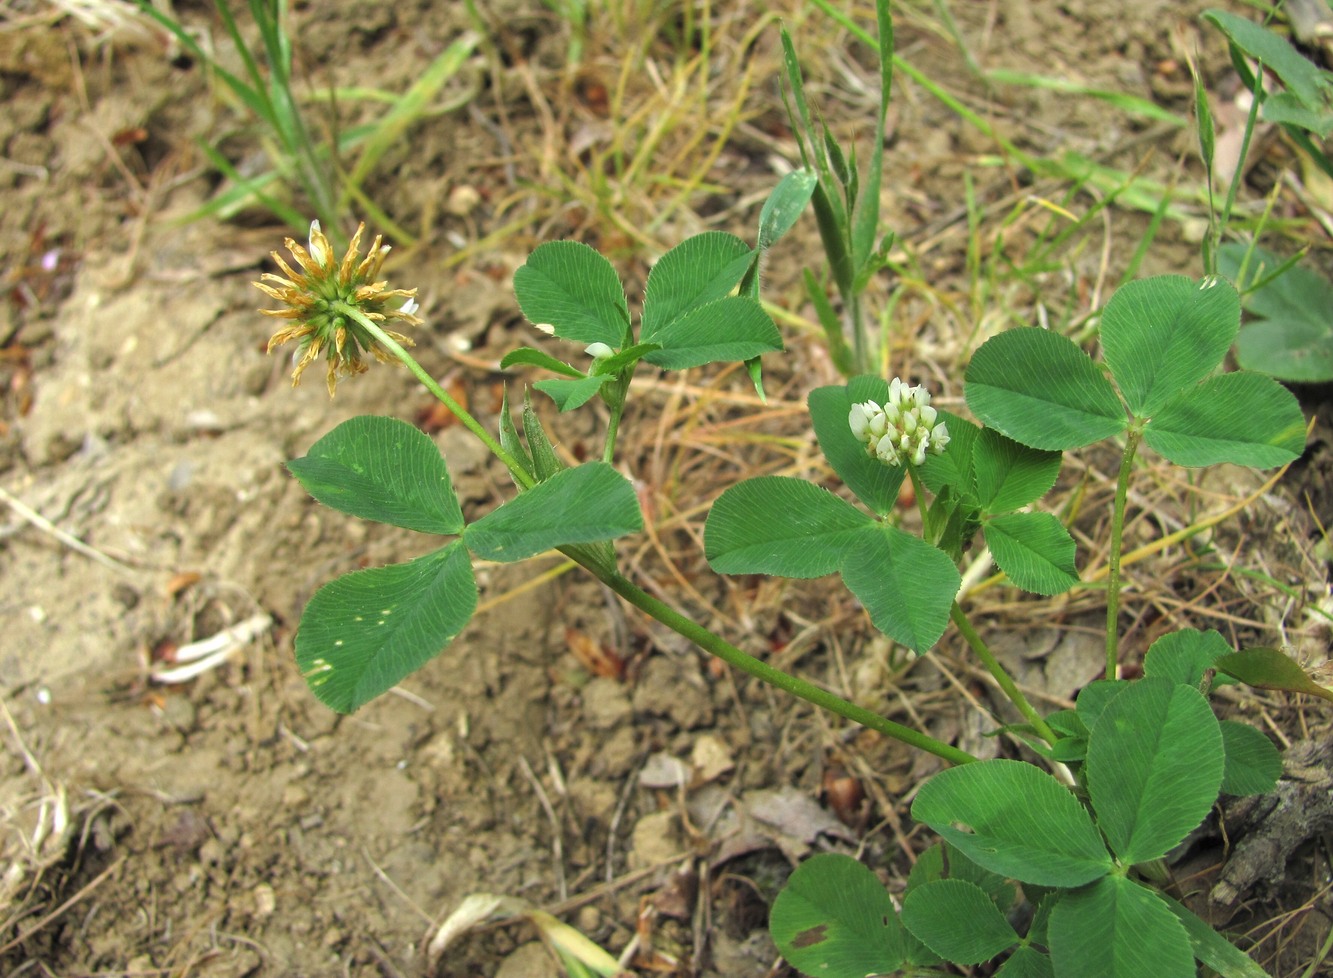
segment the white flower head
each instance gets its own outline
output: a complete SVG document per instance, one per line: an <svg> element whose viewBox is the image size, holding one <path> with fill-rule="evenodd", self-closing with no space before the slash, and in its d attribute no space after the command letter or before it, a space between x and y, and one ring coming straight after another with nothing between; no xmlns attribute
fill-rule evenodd
<svg viewBox="0 0 1333 978"><path fill-rule="evenodd" d="M941 454L950 440L946 424L938 421L938 411L930 405L930 396L923 386L909 386L896 376L890 383L888 403L882 406L872 401L853 404L849 412L849 425L855 438L866 445L867 454L878 458L886 464L895 466L903 464L922 465L928 454Z"/></svg>

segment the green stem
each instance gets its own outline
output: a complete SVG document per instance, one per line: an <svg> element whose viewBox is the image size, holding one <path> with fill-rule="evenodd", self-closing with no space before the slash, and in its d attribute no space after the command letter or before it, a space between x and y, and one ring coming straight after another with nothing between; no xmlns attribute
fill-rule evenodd
<svg viewBox="0 0 1333 978"><path fill-rule="evenodd" d="M868 352L868 345L862 311L861 296L854 292L844 296L853 333L853 352L855 368L858 373L873 373L874 369L869 361Z"/></svg>
<svg viewBox="0 0 1333 978"><path fill-rule="evenodd" d="M1128 431L1118 476L1112 517L1110 549L1108 559L1106 649L1106 664L1105 679L1112 680L1116 678L1118 659L1118 620L1119 594L1121 586L1121 560L1124 522L1128 485L1132 464L1142 433L1138 426L1131 426Z"/></svg>
<svg viewBox="0 0 1333 978"><path fill-rule="evenodd" d="M858 706L806 681L791 675L749 655L642 590L618 572L587 565L580 554L561 551L581 563L611 589L629 603L720 659L758 679L801 699L896 740L939 757L953 764L963 764L977 759L971 754Z"/></svg>
<svg viewBox="0 0 1333 978"><path fill-rule="evenodd" d="M1009 699L1043 739L1052 744L1057 739L1054 732L1035 710L972 625L960 605L955 601L952 605L950 615L957 628L977 656L983 663ZM924 538L928 509L925 500L925 486L914 466L909 466L908 472L912 482L923 523L923 534Z"/></svg>
<svg viewBox="0 0 1333 978"><path fill-rule="evenodd" d="M602 460L609 464L614 463L614 453L617 434L623 412L623 404L611 406Z"/></svg>
<svg viewBox="0 0 1333 978"><path fill-rule="evenodd" d="M925 486L915 466L908 465L907 470L913 489L915 498L922 523L922 536L925 540L928 527L928 514L929 510L925 500ZM934 545L938 543L934 540L926 540Z"/></svg>
<svg viewBox="0 0 1333 978"><path fill-rule="evenodd" d="M604 399L608 405L610 414L602 460L609 464L613 463L616 441L627 398L628 389L632 381L635 365L632 364L620 371L612 385L611 394Z"/></svg>
<svg viewBox="0 0 1333 978"><path fill-rule="evenodd" d="M462 405L445 391L431 375L398 343L377 324L352 304L337 303L336 312L346 315L362 326L386 349L401 361L426 388L506 466L519 486L525 489L535 485L536 481Z"/></svg>
<svg viewBox="0 0 1333 978"><path fill-rule="evenodd" d="M1058 739L1053 731L1032 706L971 624L962 608L954 601L950 614L953 622L974 652L983 663L1009 699L1043 739L1052 744Z"/></svg>

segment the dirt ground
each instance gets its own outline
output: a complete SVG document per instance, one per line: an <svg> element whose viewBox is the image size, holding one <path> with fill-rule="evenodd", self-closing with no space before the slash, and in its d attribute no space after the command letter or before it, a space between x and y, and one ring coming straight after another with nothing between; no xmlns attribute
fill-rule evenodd
<svg viewBox="0 0 1333 978"><path fill-rule="evenodd" d="M479 571L484 611L438 660L350 718L338 718L315 701L293 665L290 643L306 599L333 575L418 554L412 535L320 509L282 467L340 420L367 412L420 422L441 444L470 517L507 498L502 475L457 427L441 426L407 372L379 368L328 396L319 377L291 391L286 357L263 355L271 324L252 285L287 232L259 211L229 221L180 221L218 189L195 140L254 154L236 107L156 31L76 16L42 2L0 4L0 378L6 383L0 427L0 705L0 973L15 975L554 975L526 925L495 926L461 938L433 970L424 953L430 934L471 893L505 894L557 913L642 974L761 976L782 972L764 927L766 908L795 858L823 847L868 851L889 879L900 879L922 844L905 804L933 764L734 675L551 560ZM648 244L598 214L578 147L609 138L603 96L621 80L612 54L649 29L660 33L627 86L661 97L679 3L625 3L632 16L595 22L588 61L567 75L568 30L537 0L479 4L491 28L459 83L479 86L470 108L426 119L386 156L366 191L420 241L388 266L394 286L422 288L421 361L494 426L506 350L533 340L512 299L511 273L545 237L580 236L614 257L634 292L659 250L706 226L750 236L763 194L795 157L777 91L776 21L706 83L720 104L750 66L744 118L707 172L709 183L656 225L651 210L671 197L648 180L610 200ZM644 381L622 464L638 485L653 532L621 553L658 592L746 648L975 753L996 753L989 689L946 636L938 652L911 663L876 639L849 598L825 582L719 581L700 561L697 536L708 501L739 469L821 475L801 417L806 392L837 379L816 337L788 321L790 354L773 360L765 409L733 373ZM1147 215L1115 207L1039 272L1044 294L1025 286L986 296L969 287L964 177L971 179L999 255L1023 255L1036 222L1002 220L1028 198L1061 191L999 162L995 145L901 73L896 83L885 195L887 218L927 284L898 306L904 374L932 378L946 404L960 401L958 359L976 336L1070 302L1085 310L1105 299L1147 228ZM1331 522L1327 415L1306 461L1210 540L1220 572L1171 551L1129 570L1143 601L1126 643L1138 652L1170 626L1217 627L1234 640L1283 646L1312 666L1327 658L1328 635L1306 609L1329 591L1314 520ZM1225 51L1196 21L1203 2L951 3L963 42L982 68L1041 72L1143 97L1186 116L1191 90L1184 55L1197 49L1219 105L1229 99ZM898 51L1028 152L1050 160L1072 150L1111 166L1198 181L1192 132L1136 119L1094 100L1026 87L983 88L927 2L898 10ZM462 3L368 4L313 0L292 10L298 63L314 84L402 89L469 23ZM1065 702L1098 671L1096 594L1038 604L990 589L973 606L1023 683L1050 704ZM1327 848L1315 840L1226 913L1274 975L1300 975L1333 920ZM871 63L864 49L799 1L715 0L698 8L729 39L777 15L797 26L815 95L840 133L868 133ZM1210 473L1198 498L1149 470L1134 531L1143 543L1259 484L1251 473ZM1227 705L1286 743L1327 737L1327 711L1286 697L1249 694ZM775 305L807 319L799 267L818 245L809 217L772 256L765 287ZM240 624L254 637L220 666L186 682L154 681L178 649ZM1165 222L1143 270L1197 272L1198 211ZM1088 512L1108 499L1106 457L1066 465L1065 483L1086 488ZM1266 145L1243 197L1261 199L1284 148ZM576 417L555 423L567 451L585 452L593 423ZM180 4L190 28L222 44L209 4ZM1096 560L1101 521L1081 522L1080 565ZM1220 850L1202 848L1195 869L1215 874ZM765 443L806 439L779 459ZM1086 211L1096 189L1065 202Z"/></svg>

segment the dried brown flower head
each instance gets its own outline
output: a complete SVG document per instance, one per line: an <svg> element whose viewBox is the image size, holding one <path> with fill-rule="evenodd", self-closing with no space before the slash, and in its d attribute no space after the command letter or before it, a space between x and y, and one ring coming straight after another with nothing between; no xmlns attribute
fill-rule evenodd
<svg viewBox="0 0 1333 978"><path fill-rule="evenodd" d="M287 237L284 244L302 270L295 272L276 251L271 255L286 277L265 272L255 286L282 304L284 308L260 310L263 314L293 321L276 332L268 343L268 351L292 339L298 342L292 379L296 387L305 369L323 353L327 360L327 387L332 398L338 377L357 374L369 369L361 354L369 353L382 362L395 362L394 358L358 319L358 315L379 325L394 320L418 327L423 322L414 315L418 307L414 298L416 290L387 289L387 281L377 279L388 250L378 235L363 259L358 251L365 224L359 225L341 262L334 261L331 245L317 221L311 223L308 248ZM406 348L415 345L408 337L385 328L384 333ZM406 299L400 307L390 308L391 300Z"/></svg>

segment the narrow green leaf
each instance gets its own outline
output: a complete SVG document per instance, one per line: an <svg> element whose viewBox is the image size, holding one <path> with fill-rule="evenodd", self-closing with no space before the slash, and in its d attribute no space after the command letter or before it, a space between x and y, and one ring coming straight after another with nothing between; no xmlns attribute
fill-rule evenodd
<svg viewBox="0 0 1333 978"><path fill-rule="evenodd" d="M1158 894L1123 876L1113 875L1099 879L1091 886L1063 894L1050 915L1049 936L1051 955L1056 975L1083 978L1126 978L1130 976L1151 976L1155 978L1197 978L1190 941L1182 924Z"/></svg>
<svg viewBox="0 0 1333 978"><path fill-rule="evenodd" d="M838 978L855 978L895 972L903 962L905 934L892 900L873 872L849 856L828 853L811 856L793 873L771 908L768 928L779 951L789 964L806 974Z"/></svg>
<svg viewBox="0 0 1333 978"><path fill-rule="evenodd" d="M979 964L989 960L1018 943L1019 936L987 894L975 884L960 879L944 879L927 883L914 889L903 901L902 922L912 934L945 960L958 964Z"/></svg>
<svg viewBox="0 0 1333 978"><path fill-rule="evenodd" d="M760 357L753 357L745 361L745 368L750 378L756 394L761 403L767 404L767 400L762 377L762 362Z"/></svg>
<svg viewBox="0 0 1333 978"><path fill-rule="evenodd" d="M1158 896L1177 918L1185 929L1194 957L1223 978L1271 978L1264 970L1239 948L1234 945L1222 934L1181 904L1165 894L1159 892Z"/></svg>
<svg viewBox="0 0 1333 978"><path fill-rule="evenodd" d="M665 253L650 271L646 285L640 337L645 342L659 342L664 348L673 345L660 334L687 313L729 295L740 281L754 257L754 251L741 239L727 232L711 231L691 236Z"/></svg>
<svg viewBox="0 0 1333 978"><path fill-rule="evenodd" d="M469 32L454 41L422 71L418 73L417 80L398 98L387 112L380 113L351 173L347 178L348 184L361 185L387 150L401 143L407 129L427 112L432 101L444 85L460 71L480 40L480 35Z"/></svg>
<svg viewBox="0 0 1333 978"><path fill-rule="evenodd" d="M1146 654L1144 662L1144 675L1151 677L1162 677L1177 683L1200 687L1206 673L1213 668L1217 659L1234 651L1217 630L1182 629L1162 636L1155 641Z"/></svg>
<svg viewBox="0 0 1333 978"><path fill-rule="evenodd" d="M514 288L523 315L538 328L549 328L560 338L586 344L602 342L616 349L622 345L629 322L629 314L622 286L612 264L589 245L571 241L552 241L538 246L514 275Z"/></svg>
<svg viewBox="0 0 1333 978"><path fill-rule="evenodd" d="M876 628L895 641L919 653L924 653L941 637L949 621L949 611L961 585L959 572L947 555L919 538L891 526L879 524L857 535L842 563L841 570L844 582L862 603Z"/></svg>
<svg viewBox="0 0 1333 978"><path fill-rule="evenodd" d="M1194 93L1194 107L1201 158L1210 176L1213 172L1215 156L1215 127L1207 94L1202 77L1192 61L1189 62L1192 76Z"/></svg>
<svg viewBox="0 0 1333 978"><path fill-rule="evenodd" d="M982 526L986 541L997 564L1014 585L1031 592L1046 595L1061 594L1080 582L1074 562L1076 545L1068 532L1056 517L1047 513L1013 513L983 520Z"/></svg>
<svg viewBox="0 0 1333 978"><path fill-rule="evenodd" d="M891 99L892 85L892 78L895 50L895 39L890 0L876 0L877 50L880 72L880 113L881 119L887 114Z"/></svg>
<svg viewBox="0 0 1333 978"><path fill-rule="evenodd" d="M502 370L518 364L538 366L570 378L583 378L585 374L572 366L551 356L543 351L529 347L519 347L506 354L499 363Z"/></svg>
<svg viewBox="0 0 1333 978"><path fill-rule="evenodd" d="M316 696L336 711L347 714L386 691L437 655L465 627L476 607L477 591L467 553L460 541L454 541L438 551L409 562L353 572L328 583L317 591L305 608L295 640L296 663Z"/></svg>
<svg viewBox="0 0 1333 978"><path fill-rule="evenodd" d="M683 369L721 361L743 361L782 349L782 341L778 329L760 303L742 296L726 296L689 310L655 331L651 337L652 342L659 343L662 349L647 354L643 360L665 369Z"/></svg>
<svg viewBox="0 0 1333 978"><path fill-rule="evenodd" d="M869 162L866 168L862 186L858 186L861 177L854 159L852 181L849 186L848 207L852 221L850 240L855 274L854 287L859 291L866 277L877 264L875 241L880 232L881 196L884 145L886 140L886 118L890 104L894 46L894 33L888 0L876 0L877 42L876 46L880 70L880 98L875 117L875 128Z"/></svg>
<svg viewBox="0 0 1333 978"><path fill-rule="evenodd" d="M354 516L428 533L457 534L463 530L463 517L443 457L429 437L408 423L392 418L361 415L342 423L312 445L307 456L289 461L287 466L309 493L322 504Z"/></svg>
<svg viewBox="0 0 1333 978"><path fill-rule="evenodd" d="M1277 690L1312 695L1333 701L1333 691L1313 681L1307 673L1287 655L1275 649L1255 648L1232 653L1216 659L1216 666L1220 671L1256 688Z"/></svg>
<svg viewBox="0 0 1333 978"><path fill-rule="evenodd" d="M973 455L978 502L987 514L1001 514L1021 508L1043 496L1053 487L1061 465L1061 453L1043 451L1022 445L992 429L983 429ZM945 451L946 457L953 447L952 439ZM952 438L954 429L952 425L948 428Z"/></svg>
<svg viewBox="0 0 1333 978"><path fill-rule="evenodd" d="M1247 724L1224 719L1221 726L1225 755L1225 770L1222 788L1223 793L1239 796L1266 793L1273 790L1282 772L1282 758L1276 747L1262 732Z"/></svg>
<svg viewBox="0 0 1333 978"><path fill-rule="evenodd" d="M817 175L806 167L789 172L783 177L767 199L761 210L757 241L759 250L764 251L768 249L790 230L807 206L818 180Z"/></svg>
<svg viewBox="0 0 1333 978"><path fill-rule="evenodd" d="M512 456L530 477L535 475L532 457L519 437L513 419L508 397L507 384L503 389L501 412L499 418L499 438L502 448Z"/></svg>
<svg viewBox="0 0 1333 978"><path fill-rule="evenodd" d="M1146 678L1131 684L1110 700L1091 730L1085 768L1089 794L1101 829L1113 851L1126 863L1145 862L1163 856L1203 820L1216 800L1222 782L1224 758L1220 728L1205 698L1197 689L1165 679Z"/></svg>
<svg viewBox="0 0 1333 978"><path fill-rule="evenodd" d="M180 219L180 224L217 216L228 218L257 202L280 218L297 234L305 233L309 226L308 216L271 193L266 193L265 188L280 178L276 171L267 171L245 178L219 151L201 141L196 144L208 160L230 183L214 197Z"/></svg>
<svg viewBox="0 0 1333 978"><path fill-rule="evenodd" d="M1131 95L1122 90L1099 88L1070 78L1038 74L1003 68L993 68L985 71L985 79L994 84L1023 86L1034 89L1041 89L1098 100L1118 111L1139 116L1147 120L1166 124L1174 128L1184 127L1187 123L1182 116L1149 99Z"/></svg>
<svg viewBox="0 0 1333 978"><path fill-rule="evenodd" d="M566 464L556 453L553 445L533 407L529 393L525 389L522 419L524 435L530 452L533 465L533 473L539 482L567 468Z"/></svg>
<svg viewBox="0 0 1333 978"><path fill-rule="evenodd" d="M851 405L871 399L882 405L888 401L888 383L879 377L862 376L852 378L847 385L817 388L809 394L808 403L815 432L822 452L838 476L871 511L882 516L894 510L906 472L904 468L889 466L867 452L867 447L853 436L849 421Z"/></svg>
<svg viewBox="0 0 1333 978"><path fill-rule="evenodd" d="M836 136L824 124L823 129L823 144L828 155L831 171L838 181L845 189L844 199L854 202L857 196L855 185L858 177L855 161L855 143L851 145L852 164L848 163L848 158Z"/></svg>
<svg viewBox="0 0 1333 978"><path fill-rule="evenodd" d="M812 206L828 266L840 293L846 296L853 292L855 275L853 260L846 237L849 217L829 178L825 174L812 195ZM818 147L824 145L816 139L815 143Z"/></svg>
<svg viewBox="0 0 1333 978"><path fill-rule="evenodd" d="M706 522L704 542L706 557L715 572L727 574L759 573L795 578L813 578L836 572L858 534L874 527L874 521L858 509L824 489L804 481L782 477L757 477L731 486L715 501Z"/></svg>
<svg viewBox="0 0 1333 978"><path fill-rule="evenodd" d="M1105 359L1132 412L1139 418L1151 417L1180 391L1200 381L1216 368L1235 339L1240 321L1240 302L1236 291L1228 282L1207 278L1202 285L1184 276L1160 276L1128 283L1113 294L1102 315L1100 334Z"/></svg>
<svg viewBox="0 0 1333 978"><path fill-rule="evenodd" d="M1113 863L1087 811L1067 788L1032 764L1015 760L997 759L977 762L942 771L923 784L911 808L913 818L926 824L979 866L1027 884L1068 887L1081 886L1109 873Z"/></svg>
<svg viewBox="0 0 1333 978"><path fill-rule="evenodd" d="M635 493L630 483L606 462L592 462L559 472L467 526L463 538L468 548L479 557L502 562L514 562L560 546L608 540L642 529L642 519Z"/></svg>
<svg viewBox="0 0 1333 978"><path fill-rule="evenodd" d="M1181 392L1158 411L1145 429L1144 440L1156 453L1181 466L1204 466L1226 462L1263 469L1285 464L1300 456L1305 446L1305 422L1295 395L1270 378L1247 370L1219 375Z"/></svg>
<svg viewBox="0 0 1333 978"><path fill-rule="evenodd" d="M1110 382L1078 346L1062 335L1033 327L1013 329L992 337L975 352L967 370L965 395L972 412L985 424L1023 444L1042 450L1063 450L1081 447L1120 433L1128 424L1124 409Z"/></svg>
<svg viewBox="0 0 1333 978"><path fill-rule="evenodd" d="M548 395L555 403L560 413L578 408L594 397L605 383L614 379L609 373L581 377L577 380L561 379L548 379L535 382L532 387Z"/></svg>
<svg viewBox="0 0 1333 978"><path fill-rule="evenodd" d="M803 75L795 48L787 29L783 24L780 28L780 41L783 49L784 61L784 74L790 94L790 101L784 96L784 102L803 162L808 168L811 162L809 157L817 147L807 148L808 135L813 132L810 112L803 86Z"/></svg>
<svg viewBox="0 0 1333 978"><path fill-rule="evenodd" d="M805 269L802 274L807 293L814 307L819 321L824 331L829 353L834 365L843 376L850 377L855 371L854 357L844 335L841 321L831 302L824 286L809 269Z"/></svg>
<svg viewBox="0 0 1333 978"><path fill-rule="evenodd" d="M138 0L138 9L172 33L194 59L205 65L225 83L256 117L277 126L277 120L263 83L263 77L253 59L246 44L238 38L237 49L248 69L248 73L255 83L253 87L239 77L225 69L206 52L180 22L159 10L148 0ZM218 4L218 10L221 14L226 4Z"/></svg>

